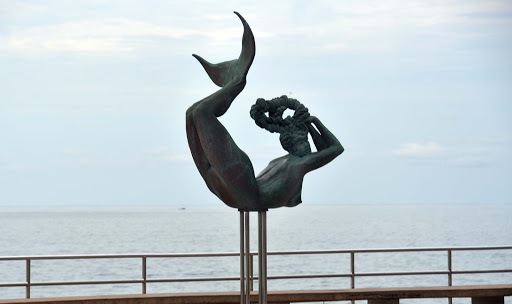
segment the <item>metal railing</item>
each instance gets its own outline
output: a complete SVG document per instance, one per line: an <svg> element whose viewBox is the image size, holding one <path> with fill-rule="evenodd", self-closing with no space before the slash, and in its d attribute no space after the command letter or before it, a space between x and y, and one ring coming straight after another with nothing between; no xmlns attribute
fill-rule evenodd
<svg viewBox="0 0 512 304"><path fill-rule="evenodd" d="M38 286L92 285L103 284L142 284L142 294L146 294L148 283L193 282L218 281L235 281L240 280L240 276L226 277L205 277L183 278L148 278L147 271L147 260L153 258L194 258L217 257L238 257L240 253L176 253L172 254L114 254L92 255L50 255L28 256L6 256L0 257L0 261L25 260L26 282L0 282L0 287L26 287L26 298L30 298L31 287ZM451 247L417 248L366 249L334 250L290 251L268 252L269 256L299 255L340 254L350 254L350 273L331 273L288 275L268 276L268 280L299 279L326 278L350 278L350 288L356 288L356 277L373 277L427 275L446 275L448 279L448 286L452 286L453 275L468 274L512 273L512 269L452 270L452 253L456 251L478 251L501 250L512 250L512 246L494 246L490 247ZM33 261L40 260L80 260L83 259L141 259L141 279L115 280L62 281L48 281L32 282L31 277L31 266ZM446 252L447 270L421 271L385 272L356 272L356 254L412 252ZM254 264L253 259L257 252L251 252L250 274L252 291L253 281L258 279L252 270Z"/></svg>

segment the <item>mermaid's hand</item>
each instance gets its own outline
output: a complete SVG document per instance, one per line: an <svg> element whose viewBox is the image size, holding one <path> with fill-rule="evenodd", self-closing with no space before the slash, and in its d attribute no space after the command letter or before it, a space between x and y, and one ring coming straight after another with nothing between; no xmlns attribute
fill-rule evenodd
<svg viewBox="0 0 512 304"><path fill-rule="evenodd" d="M304 121L306 124L310 124L313 123L318 120L318 118L314 116L311 116L311 115L304 120Z"/></svg>

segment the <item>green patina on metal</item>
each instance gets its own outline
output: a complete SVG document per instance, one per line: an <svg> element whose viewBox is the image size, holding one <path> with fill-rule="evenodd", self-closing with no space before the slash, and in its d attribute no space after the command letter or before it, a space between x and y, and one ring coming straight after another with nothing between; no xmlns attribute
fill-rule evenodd
<svg viewBox="0 0 512 304"><path fill-rule="evenodd" d="M192 105L186 112L186 127L188 143L195 163L208 188L228 206L244 211L262 211L270 208L291 207L300 204L303 179L306 173L325 165L342 153L344 149L338 140L323 124L318 118L310 115L308 109L297 100L283 96L268 100L260 98L251 108L250 114L257 125L271 132L279 132L281 144L288 154L272 160L264 170L256 176L250 159L236 144L218 118L226 113L232 103L245 87L247 74L255 56L255 42L251 28L242 16L236 12L244 27L241 53L239 59L213 64L197 55L193 55L201 64L213 82L222 88ZM317 151L312 153L308 140L308 133L312 138ZM295 111L294 115L283 118L282 115L287 108Z"/></svg>

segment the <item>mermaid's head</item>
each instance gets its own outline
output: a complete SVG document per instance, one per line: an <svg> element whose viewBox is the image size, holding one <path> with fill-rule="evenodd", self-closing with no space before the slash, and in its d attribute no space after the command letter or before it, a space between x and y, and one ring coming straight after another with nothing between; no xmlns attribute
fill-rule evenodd
<svg viewBox="0 0 512 304"><path fill-rule="evenodd" d="M308 141L308 131L306 125L302 122L296 122L291 125L287 126L283 132L282 131L279 138L283 149L296 156L302 157L311 153L311 149L310 145Z"/></svg>
<svg viewBox="0 0 512 304"><path fill-rule="evenodd" d="M257 125L273 133L280 133L280 141L283 148L291 154L301 157L311 153L311 148L308 139L308 129L305 120L309 115L308 109L297 100L283 96L268 100L260 98L257 101L251 108L250 114ZM293 117L289 116L283 119L282 115L286 109L291 109L295 111Z"/></svg>

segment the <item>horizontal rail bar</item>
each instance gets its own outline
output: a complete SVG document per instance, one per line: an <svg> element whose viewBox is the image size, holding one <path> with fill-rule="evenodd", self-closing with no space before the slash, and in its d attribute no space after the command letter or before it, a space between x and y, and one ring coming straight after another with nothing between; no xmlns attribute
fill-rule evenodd
<svg viewBox="0 0 512 304"><path fill-rule="evenodd" d="M171 278L151 279L147 279L146 282L149 283L159 283L180 282L194 282L215 281L239 281L240 277L238 276L236 277L211 277L185 278Z"/></svg>
<svg viewBox="0 0 512 304"><path fill-rule="evenodd" d="M444 275L449 274L449 271L426 271L422 272L377 272L359 273L355 273L355 276L358 277L380 276L398 276L419 275Z"/></svg>
<svg viewBox="0 0 512 304"><path fill-rule="evenodd" d="M41 282L31 282L32 286L80 285L116 284L138 284L143 282L143 279L134 279L130 280L112 280L90 281L63 281ZM147 279L146 283L162 283L185 282L223 281L238 281L240 277L199 277L197 278L169 278ZM451 273L448 271L421 271L417 272L380 272L354 273L354 277L389 276L400 276L423 275L445 275ZM299 279L324 278L333 278L350 277L353 275L349 273L333 273L331 274L311 274L289 275L269 276L268 280ZM452 274L476 274L499 273L512 273L512 269L495 269L491 270L476 270L452 271ZM0 287L23 287L29 284L26 282L0 282ZM258 276L254 276L254 280L258 280Z"/></svg>
<svg viewBox="0 0 512 304"><path fill-rule="evenodd" d="M0 285L0 287L24 287L28 285L28 283L26 282L1 282Z"/></svg>
<svg viewBox="0 0 512 304"><path fill-rule="evenodd" d="M419 271L417 272L378 272L358 273L354 273L355 278L356 277L385 276L399 276L422 275L445 275L449 274L449 271ZM267 279L296 279L315 278L319 278L350 277L353 275L350 273L341 273L339 274L316 274L294 275L271 276ZM487 272L486 270L468 271L462 271L461 274L484 273L512 272L512 270L505 269L507 270L490 270ZM256 275L254 279L257 279Z"/></svg>
<svg viewBox="0 0 512 304"><path fill-rule="evenodd" d="M488 270L466 270L456 271L452 271L452 274L476 274L495 273L511 273L512 271L512 269L492 269Z"/></svg>
<svg viewBox="0 0 512 304"><path fill-rule="evenodd" d="M273 276L269 276L266 278L270 280L289 279L300 279L321 278L326 278L347 277L351 277L351 274L307 274L305 275L289 275ZM255 280L259 277L255 276Z"/></svg>
<svg viewBox="0 0 512 304"><path fill-rule="evenodd" d="M77 285L89 285L112 284L139 284L143 282L143 280L141 279L134 279L132 280L111 280L89 281L61 281L39 282L31 282L31 286L52 286Z"/></svg>
<svg viewBox="0 0 512 304"><path fill-rule="evenodd" d="M318 254L338 254L361 253L371 253L414 252L441 251L446 251L450 250L455 251L468 251L491 250L508 250L512 249L512 246L495 246L487 247L481 246L483 247L428 247L406 248L381 248L359 249L348 249L320 250L294 251L288 251L268 252L268 255L295 255Z"/></svg>
<svg viewBox="0 0 512 304"><path fill-rule="evenodd" d="M69 259L100 259L123 258L140 258L144 257L153 258L177 258L210 257L232 257L239 256L239 252L213 252L211 253L165 253L160 254L150 253L124 254L108 254L64 255L44 255L22 256L0 256L0 260L27 260L25 259L38 260ZM320 254L337 254L360 253L414 252L437 251L445 251L449 250L456 251L468 251L491 250L511 250L512 246L475 246L473 247L428 247L406 248L386 248L352 249L317 250L289 251L280 251L268 252L268 255L297 255ZM258 252L251 252L251 255L256 256Z"/></svg>
<svg viewBox="0 0 512 304"><path fill-rule="evenodd" d="M109 254L93 255L95 254L87 255L47 255L25 256L8 256L0 257L0 261L3 260L24 260L28 259L33 260L51 260L80 259L114 259L123 258L127 259L131 258L135 259L144 257L153 258L183 258L206 257L232 257L239 256L239 253L234 253L230 252L228 253L180 253L158 254Z"/></svg>
<svg viewBox="0 0 512 304"><path fill-rule="evenodd" d="M0 257L0 261L26 260L27 264L26 268L27 274L27 282L0 282L0 287L26 287L28 299L30 295L30 286L94 285L103 284L134 284L188 282L223 281L239 281L240 277L208 277L186 278L159 278L147 279L145 272L145 263L148 258L202 258L225 257L239 257L239 252L213 252L209 253L160 253L104 254L64 255L6 256ZM143 259L143 269L142 279L112 280L68 281L30 282L30 260L70 260L93 259L140 259ZM512 269L488 269L466 270L451 270L451 252L456 251L511 250L512 246L474 246L472 247L435 247L401 248L345 249L323 250L281 251L268 252L268 255L306 255L329 254L350 254L352 260L355 253L365 253L430 252L447 252L449 260L448 270L440 270L381 272L356 272L352 269L351 273L330 273L286 275L271 276L267 278L272 280L287 279L341 278L372 277L427 275L449 275L449 286L451 286L451 275L472 274L512 273ZM258 256L257 252L251 252L250 256ZM142 292L145 293L145 285ZM259 279L255 276L254 281Z"/></svg>
<svg viewBox="0 0 512 304"><path fill-rule="evenodd" d="M401 276L424 275L447 275L451 271L410 271L408 272L361 272L352 274L356 277L385 276ZM340 273L336 274L311 274L291 275L273 276L269 276L268 279L292 279L313 278L346 277L350 277L353 275L350 273ZM492 270L478 270L456 271L451 272L453 274L475 274L498 273L512 273L512 269L494 269ZM257 275L253 278L257 279Z"/></svg>

